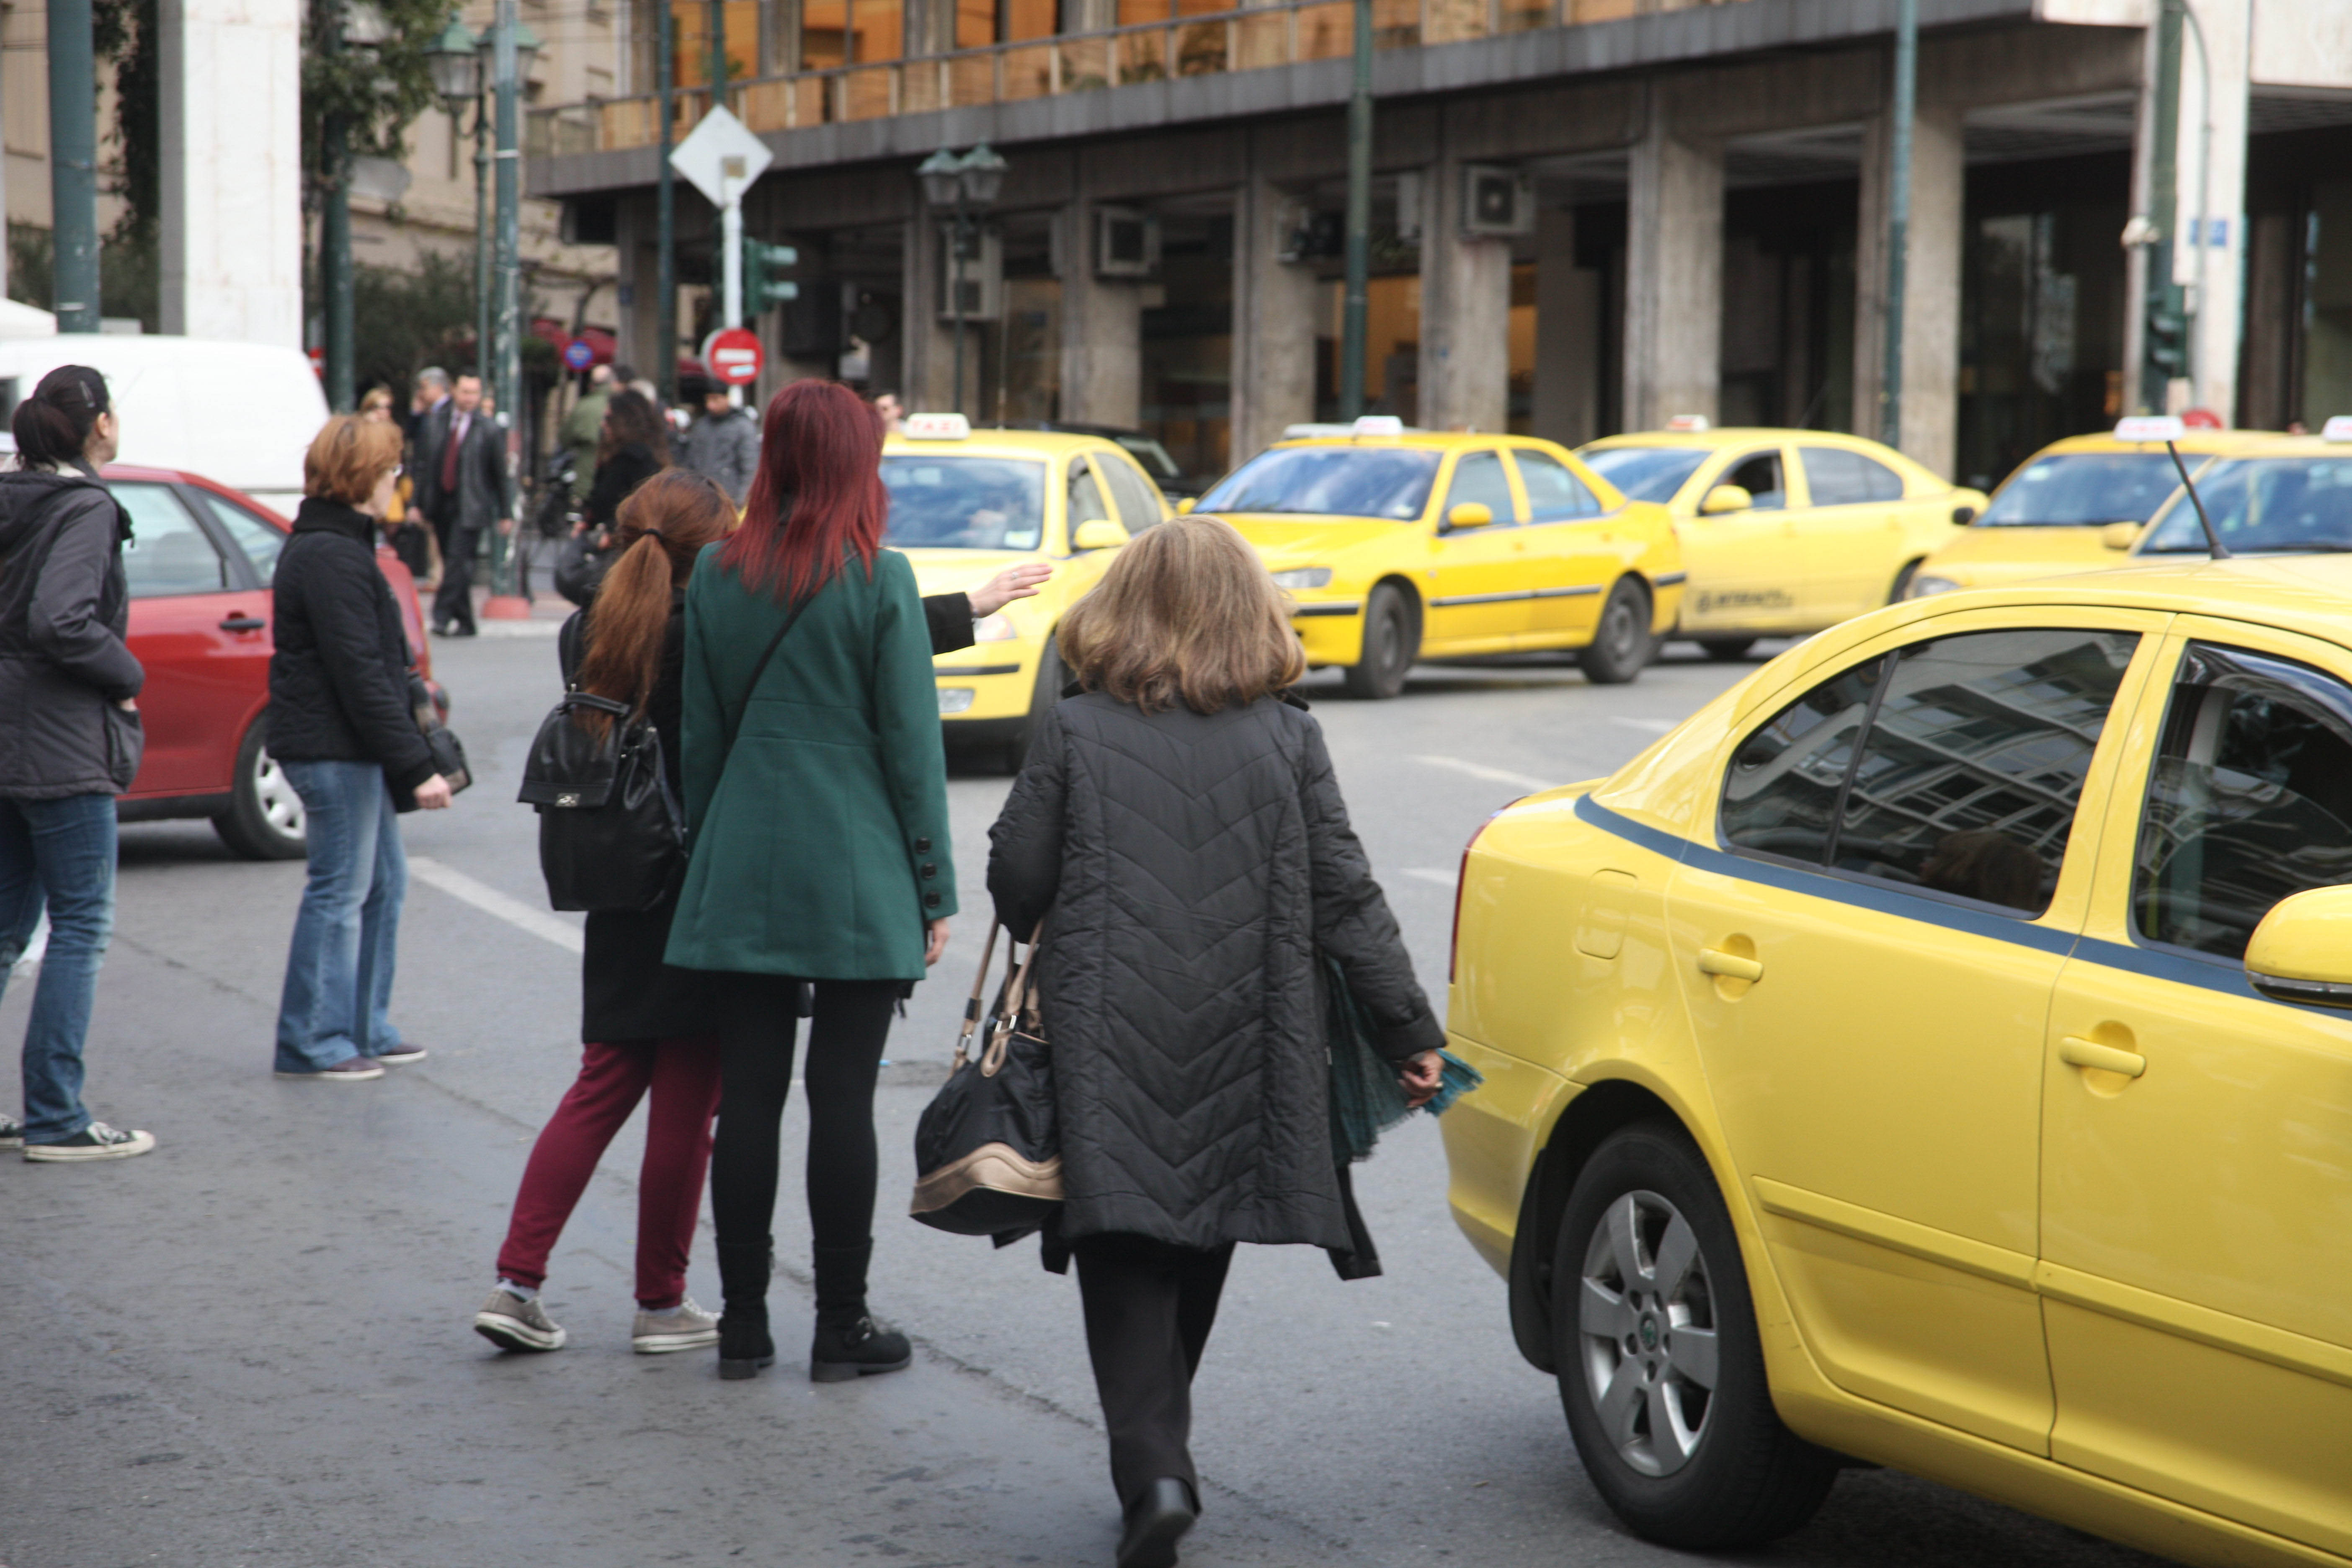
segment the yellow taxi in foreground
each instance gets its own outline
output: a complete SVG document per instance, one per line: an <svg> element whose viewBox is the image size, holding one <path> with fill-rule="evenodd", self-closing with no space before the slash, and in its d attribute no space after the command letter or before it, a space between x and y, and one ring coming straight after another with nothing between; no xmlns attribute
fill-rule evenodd
<svg viewBox="0 0 2352 1568"><path fill-rule="evenodd" d="M2352 560L2318 555L2150 566L1909 602L1853 621L1776 658L1609 779L1537 794L1497 814L1467 849L1458 898L1449 1041L1486 1079L1444 1120L1454 1215L1477 1250L1506 1277L1521 1352L1558 1378L1572 1437L1596 1489L1639 1533L1691 1549L1751 1544L1796 1528L1823 1501L1843 1457L1893 1466L2194 1563L2352 1563Z"/></svg>
<svg viewBox="0 0 2352 1568"><path fill-rule="evenodd" d="M1057 698L1066 678L1052 641L1065 610L1093 587L1130 534L1170 515L1162 493L1130 456L1111 439L1092 436L1005 430L971 430L960 416L918 414L885 443L880 474L891 501L886 543L908 555L925 595L970 591L1008 566L1033 560L1052 562L1055 573L1035 596L1016 601L976 625L974 647L937 658L941 719L950 743L1003 745L1014 767L1025 752L1033 716Z"/></svg>
<svg viewBox="0 0 2352 1568"><path fill-rule="evenodd" d="M1915 574L1906 591L1913 597L2119 565L2147 523L2179 483L2172 460L2161 443L2126 441L2105 433L2060 439L2033 455L2003 482L1971 526L1949 538ZM2192 477L2210 459L2282 439L2258 431L2186 430L2176 443Z"/></svg>
<svg viewBox="0 0 2352 1568"><path fill-rule="evenodd" d="M1666 505L1676 521L1687 578L1677 636L1696 640L1714 658L1738 658L1760 637L1807 635L1903 596L1919 564L1986 504L1982 492L1952 485L1890 447L1840 433L1801 429L1725 428L1643 432L1607 437L1580 447L1578 456L1628 497Z"/></svg>
<svg viewBox="0 0 2352 1568"><path fill-rule="evenodd" d="M1415 659L1539 649L1575 649L1588 679L1606 685L1634 680L1679 609L1683 578L1672 526L1664 508L1629 500L1557 444L1518 437L1411 431L1393 417L1370 416L1349 426L1299 426L1207 491L1195 510L1224 519L1254 544L1294 602L1294 616L1310 666L1342 666L1349 695L1375 700L1398 695Z"/></svg>

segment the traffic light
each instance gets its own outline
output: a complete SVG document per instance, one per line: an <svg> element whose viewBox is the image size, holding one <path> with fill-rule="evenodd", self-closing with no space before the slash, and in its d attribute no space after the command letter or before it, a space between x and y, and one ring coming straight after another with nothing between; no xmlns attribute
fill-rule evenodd
<svg viewBox="0 0 2352 1568"><path fill-rule="evenodd" d="M2179 379L2187 374L2188 354L2187 337L2189 327L2182 288L2175 284L2152 291L2146 320L2147 360L2163 370L2168 378Z"/></svg>
<svg viewBox="0 0 2352 1568"><path fill-rule="evenodd" d="M748 316L799 297L798 284L783 279L779 274L797 265L797 250L794 247L766 244L746 237L742 242L743 309Z"/></svg>

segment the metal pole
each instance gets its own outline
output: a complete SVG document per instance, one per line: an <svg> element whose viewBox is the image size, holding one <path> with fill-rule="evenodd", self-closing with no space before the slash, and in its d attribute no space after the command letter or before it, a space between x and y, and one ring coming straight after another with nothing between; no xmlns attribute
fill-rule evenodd
<svg viewBox="0 0 2352 1568"><path fill-rule="evenodd" d="M658 87L658 121L656 186L657 246L656 363L653 369L660 401L665 410L675 402L677 362L675 177L671 163L675 113L675 91L673 54L675 11L665 3L656 24L656 67Z"/></svg>
<svg viewBox="0 0 2352 1568"><path fill-rule="evenodd" d="M725 48L724 0L707 0L707 26L709 35L709 108L716 109L725 105L728 68Z"/></svg>
<svg viewBox="0 0 2352 1568"><path fill-rule="evenodd" d="M474 372L487 388L489 384L491 327L492 238L488 205L488 172L491 161L488 141L490 119L490 85L486 79L476 100L475 140L475 168L477 178L475 269L477 333L474 354Z"/></svg>
<svg viewBox="0 0 2352 1568"><path fill-rule="evenodd" d="M348 123L342 115L328 115L323 125L325 191L322 203L320 269L323 298L323 352L326 398L333 413L350 413L355 403L353 290L349 182ZM339 55L343 47L341 7L338 0L328 0L322 47L329 56Z"/></svg>
<svg viewBox="0 0 2352 1568"><path fill-rule="evenodd" d="M1353 56L1354 76L1348 119L1348 171L1339 412L1342 419L1352 420L1362 414L1367 366L1369 254L1372 146L1372 0L1355 0Z"/></svg>
<svg viewBox="0 0 2352 1568"><path fill-rule="evenodd" d="M953 321L953 383L952 404L955 413L964 412L965 323L963 287L965 253L967 248L969 219L964 202L960 195L956 206L952 246L951 300Z"/></svg>
<svg viewBox="0 0 2352 1568"><path fill-rule="evenodd" d="M1898 0L1887 204L1885 296L1881 401L1880 438L1886 446L1901 448L1908 226L1910 215L1917 66L1917 0Z"/></svg>
<svg viewBox="0 0 2352 1568"><path fill-rule="evenodd" d="M97 216L97 117L91 0L48 0L47 17L54 249L53 305L60 332L100 331L100 282Z"/></svg>
<svg viewBox="0 0 2352 1568"><path fill-rule="evenodd" d="M2145 247L2143 346L2138 404L2141 412L2159 412L2167 408L2171 369L2161 360L2159 340L2178 316L2179 289L2173 280L2177 211L2179 94L2180 82L2182 16L2179 0L2164 0L2158 12L2149 188L2152 242Z"/></svg>
<svg viewBox="0 0 2352 1568"><path fill-rule="evenodd" d="M520 432L524 416L520 372L519 271L520 162L520 95L516 33L519 20L517 0L498 0L494 37L495 74L498 92L496 126L497 294L494 326L499 422L510 432ZM492 594L503 596L514 595L512 541L505 531L493 531ZM510 434L502 510L510 521L513 511L512 438Z"/></svg>
<svg viewBox="0 0 2352 1568"><path fill-rule="evenodd" d="M2190 384L2190 403L2201 403L2204 389L2200 373L2203 357L2199 324L2209 305L2207 258L2211 247L2210 177L2211 169L2213 134L2211 71L2200 22L2184 0L2182 11L2191 41L2196 45L2200 79L2200 119L2197 209L2188 232L2193 247L2196 292L2184 331L2185 371Z"/></svg>

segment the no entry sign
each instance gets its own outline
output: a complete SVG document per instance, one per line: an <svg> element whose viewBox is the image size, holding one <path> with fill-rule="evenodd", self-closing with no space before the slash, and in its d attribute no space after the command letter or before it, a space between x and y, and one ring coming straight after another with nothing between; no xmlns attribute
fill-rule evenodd
<svg viewBox="0 0 2352 1568"><path fill-rule="evenodd" d="M757 380L763 367L764 353L757 334L749 329L738 327L716 331L704 342L701 357L711 377L729 386L748 385Z"/></svg>

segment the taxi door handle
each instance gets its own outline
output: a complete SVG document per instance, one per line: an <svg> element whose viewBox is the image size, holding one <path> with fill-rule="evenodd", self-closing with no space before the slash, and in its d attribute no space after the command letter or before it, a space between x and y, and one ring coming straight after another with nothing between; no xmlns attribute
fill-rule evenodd
<svg viewBox="0 0 2352 1568"><path fill-rule="evenodd" d="M1702 973L1731 979L1753 982L1760 980L1764 971L1759 961L1714 948L1702 948L1698 952L1697 964Z"/></svg>
<svg viewBox="0 0 2352 1568"><path fill-rule="evenodd" d="M2147 1065L2145 1056L2079 1037L2062 1037L2059 1054L2062 1061L2078 1068L2104 1070L2136 1079L2144 1074Z"/></svg>

